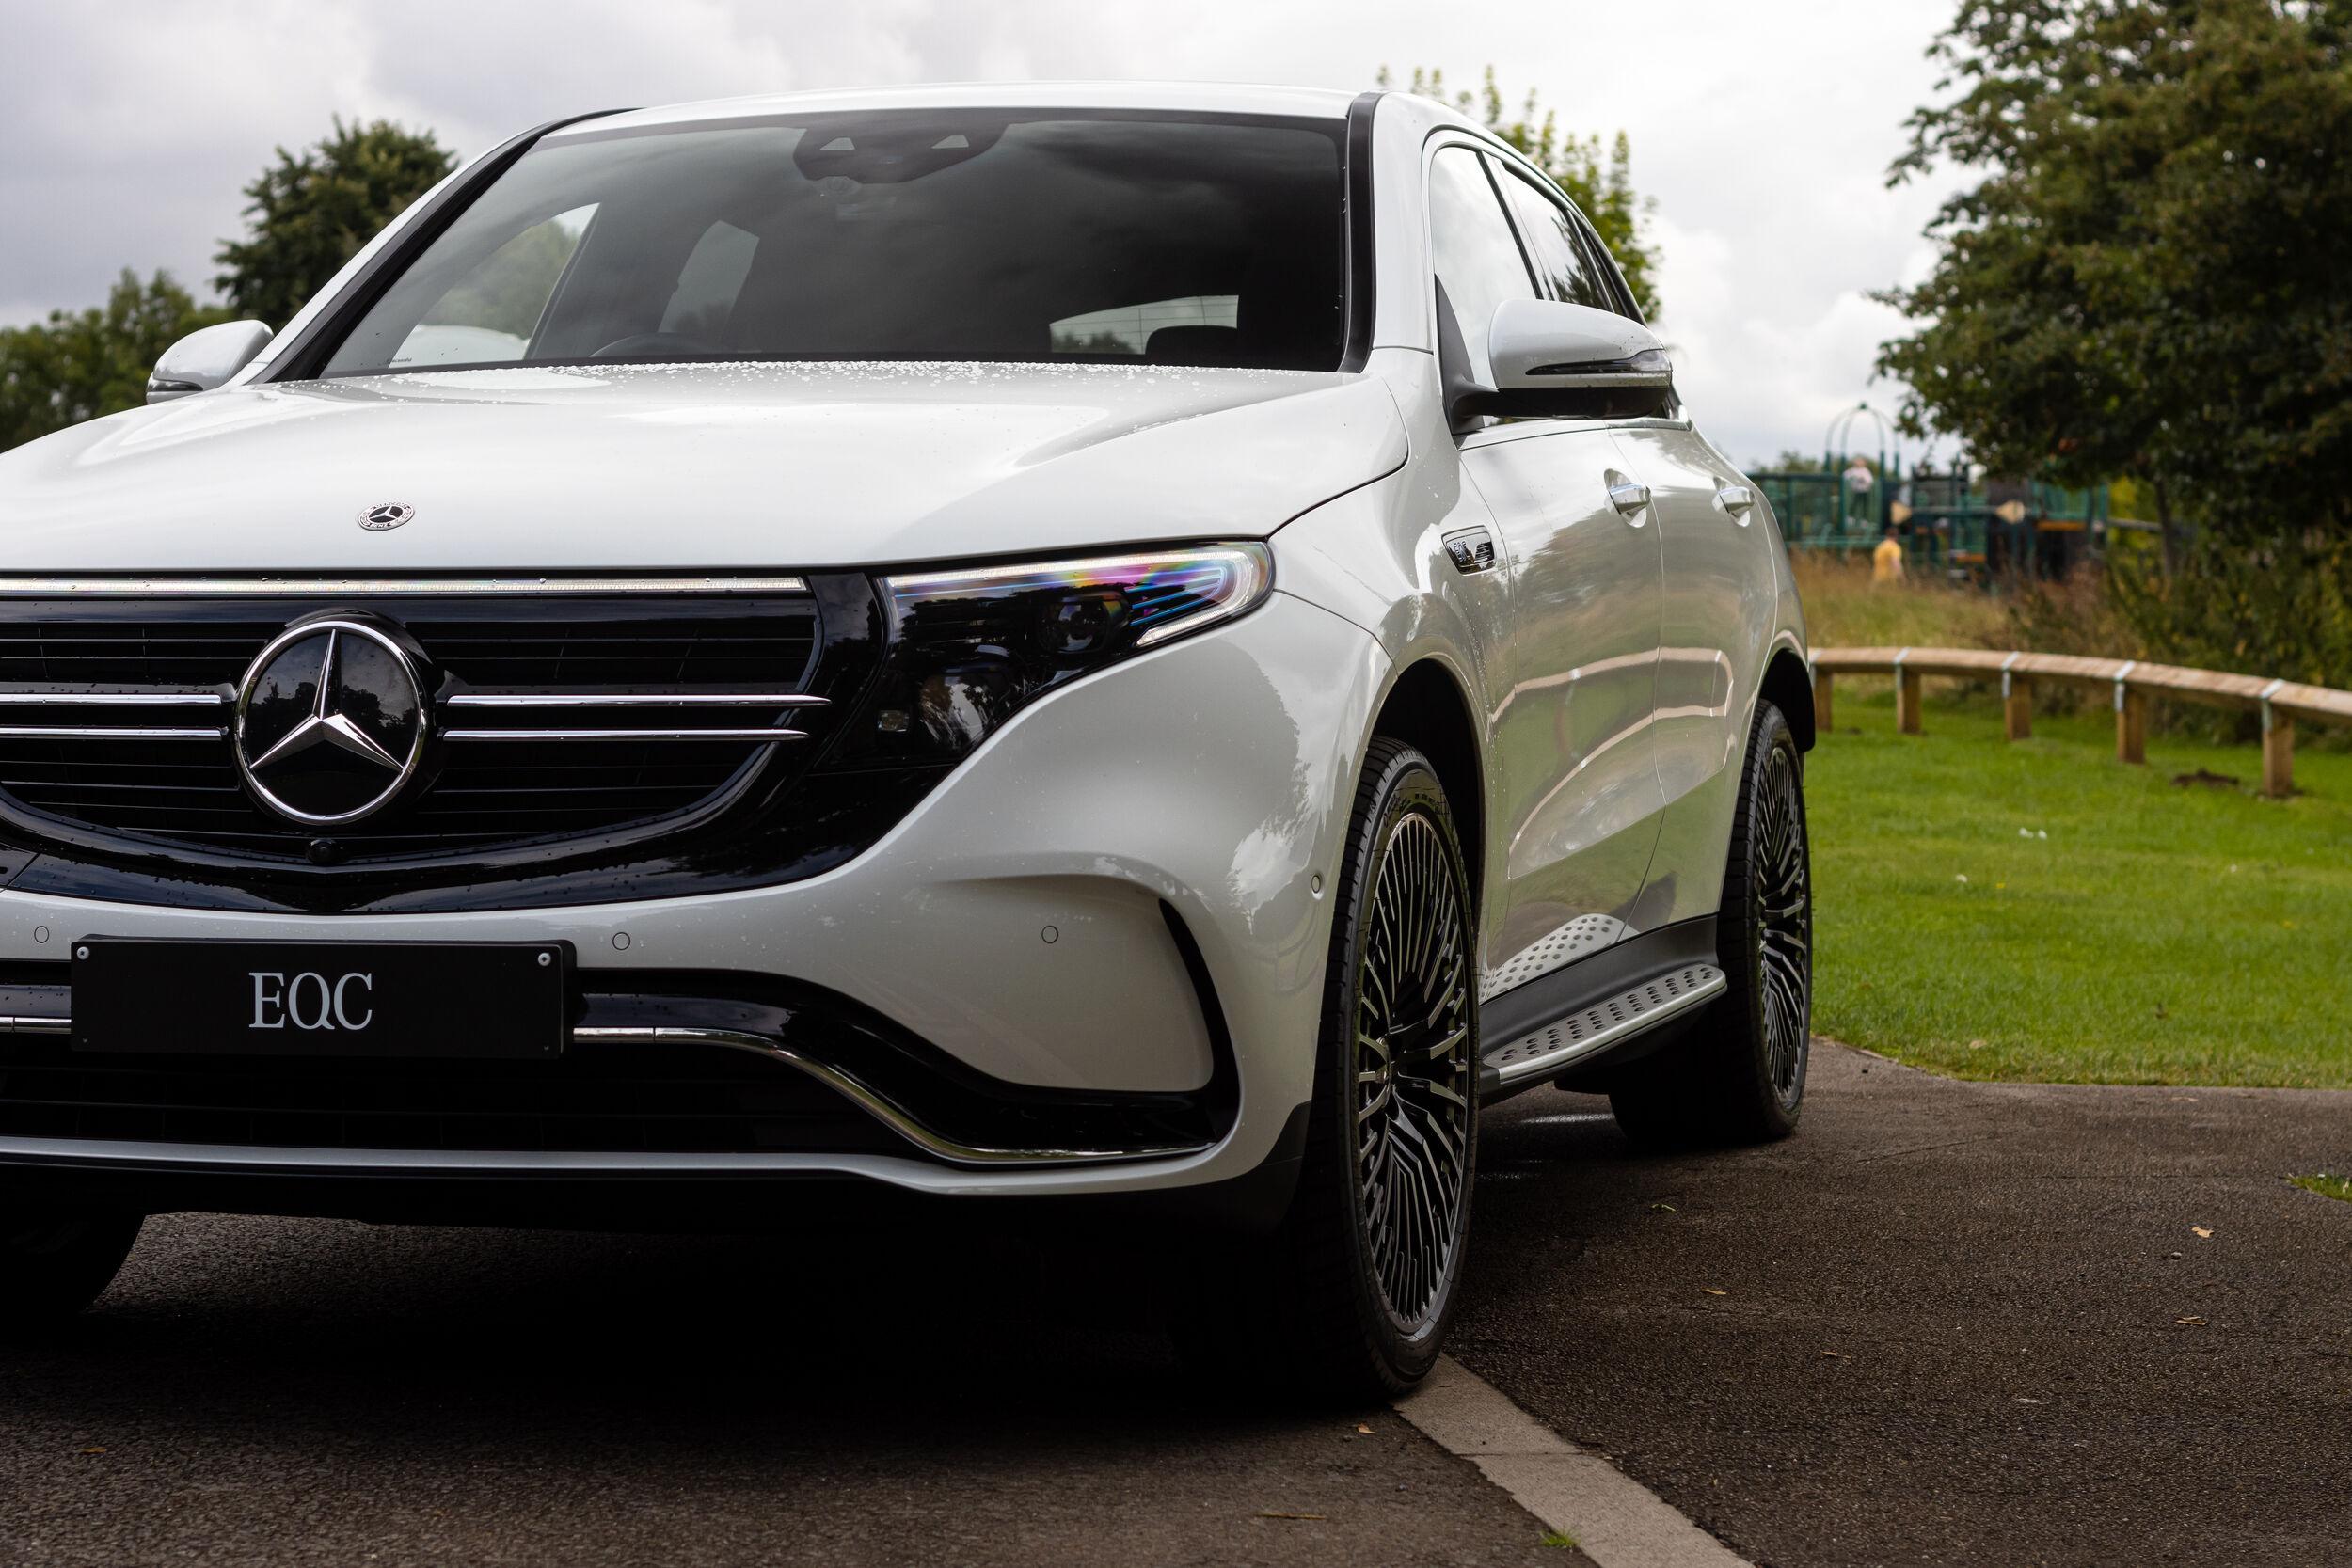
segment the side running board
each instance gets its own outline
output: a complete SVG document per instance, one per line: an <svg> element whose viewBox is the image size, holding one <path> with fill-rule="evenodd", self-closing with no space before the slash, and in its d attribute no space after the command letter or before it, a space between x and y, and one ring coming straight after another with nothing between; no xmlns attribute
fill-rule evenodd
<svg viewBox="0 0 2352 1568"><path fill-rule="evenodd" d="M1492 1094L1554 1076L1572 1065L1646 1032L1713 999L1728 989L1725 974L1714 964L1695 962L1676 966L1648 979L1573 1010L1482 1053L1481 1093Z"/></svg>

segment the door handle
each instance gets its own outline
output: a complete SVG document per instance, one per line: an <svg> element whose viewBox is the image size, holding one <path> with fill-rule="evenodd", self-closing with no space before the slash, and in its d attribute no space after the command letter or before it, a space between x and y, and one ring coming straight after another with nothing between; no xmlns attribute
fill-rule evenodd
<svg viewBox="0 0 2352 1568"><path fill-rule="evenodd" d="M1627 479L1620 479L1609 484L1608 493L1613 508L1629 518L1636 516L1650 504L1650 490L1645 484Z"/></svg>
<svg viewBox="0 0 2352 1568"><path fill-rule="evenodd" d="M1735 516L1745 513L1753 508L1756 499L1755 491L1745 484L1723 483L1716 491L1716 499L1725 512Z"/></svg>

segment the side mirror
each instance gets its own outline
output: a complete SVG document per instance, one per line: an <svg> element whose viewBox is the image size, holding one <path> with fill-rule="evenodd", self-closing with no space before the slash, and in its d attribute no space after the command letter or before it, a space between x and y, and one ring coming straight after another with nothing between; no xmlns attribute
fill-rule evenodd
<svg viewBox="0 0 2352 1568"><path fill-rule="evenodd" d="M273 336L272 328L259 321L240 321L213 325L186 335L167 348L158 361L147 385L145 401L151 404L218 388L248 365Z"/></svg>
<svg viewBox="0 0 2352 1568"><path fill-rule="evenodd" d="M1547 300L1511 299L1498 305L1488 327L1488 353L1496 386L1472 391L1457 404L1457 413L1539 418L1631 418L1661 413L1672 404L1673 369L1662 343L1645 325L1629 318L1586 306Z"/></svg>

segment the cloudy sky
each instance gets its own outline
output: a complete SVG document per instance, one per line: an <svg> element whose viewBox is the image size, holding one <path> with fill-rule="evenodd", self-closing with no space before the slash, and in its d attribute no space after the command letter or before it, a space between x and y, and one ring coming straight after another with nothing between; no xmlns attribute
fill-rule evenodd
<svg viewBox="0 0 2352 1568"><path fill-rule="evenodd" d="M1740 461L1820 448L1831 417L1859 398L1891 405L1898 389L1869 381L1875 347L1899 322L1866 292L1921 275L1930 255L1918 234L1943 186L1883 188L1907 112L1932 94L1935 72L1922 54L1954 0L1198 0L1188 7L1124 0L127 0L105 6L0 0L0 325L95 303L120 267L165 268L202 291L218 239L237 227L240 189L281 145L313 141L337 113L425 126L469 155L528 125L569 112L768 90L917 81L1169 78L1370 87L1380 67L1435 66L1467 86L1491 61L1514 101L1534 86L1570 129L1630 134L1637 188L1656 198L1663 318L1688 403Z"/></svg>

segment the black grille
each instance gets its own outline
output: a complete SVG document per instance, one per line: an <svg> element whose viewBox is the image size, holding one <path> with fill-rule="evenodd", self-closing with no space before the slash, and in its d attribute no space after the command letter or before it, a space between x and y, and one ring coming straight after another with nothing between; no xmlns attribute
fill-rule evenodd
<svg viewBox="0 0 2352 1568"><path fill-rule="evenodd" d="M903 1143L845 1099L786 1065L733 1049L684 1043L651 1046L583 1042L551 1062L377 1062L297 1058L125 1058L71 1054L57 1041L0 1040L0 1136L326 1148L611 1152L905 1152Z"/></svg>
<svg viewBox="0 0 2352 1568"><path fill-rule="evenodd" d="M337 830L338 838L357 858L464 849L619 828L671 817L700 806L757 766L756 748L739 743L594 742L561 747L493 741L465 746L413 803L380 817ZM258 809L246 796L224 743L0 740L0 787L35 811L100 828L290 861L303 858L315 836Z"/></svg>
<svg viewBox="0 0 2352 1568"><path fill-rule="evenodd" d="M373 607L407 628L451 674L473 686L680 687L802 679L808 668L817 636L816 615L807 601L721 602L605 600L553 596L457 607L439 601L411 610L395 601ZM0 684L91 683L233 688L253 657L290 622L327 604L212 607L194 600L183 607L9 604L0 613Z"/></svg>
<svg viewBox="0 0 2352 1568"><path fill-rule="evenodd" d="M156 687L232 690L254 657L290 622L318 610L359 610L403 626L424 649L446 689L691 693L733 689L800 692L809 679L818 642L818 616L811 600L680 596L390 600L357 606L270 601L10 602L0 606L0 689ZM631 830L703 814L739 794L791 743L610 741L466 742L443 747L433 777L380 815L333 831L337 856L348 861L471 853L504 846ZM294 864L310 860L316 833L256 805L244 790L226 741L67 740L0 737L0 791L32 812L98 831ZM225 726L227 706L132 711L13 707L8 722ZM467 713L501 728L546 728L580 715ZM780 715L737 708L691 715L692 724L768 725ZM619 727L646 716L604 713L596 727Z"/></svg>

